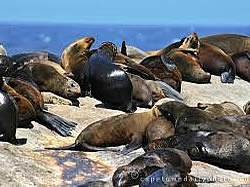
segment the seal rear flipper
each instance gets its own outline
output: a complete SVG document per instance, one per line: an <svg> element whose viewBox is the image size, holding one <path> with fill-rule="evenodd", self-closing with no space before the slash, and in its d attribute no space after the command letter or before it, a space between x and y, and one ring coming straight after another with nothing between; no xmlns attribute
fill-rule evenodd
<svg viewBox="0 0 250 187"><path fill-rule="evenodd" d="M44 149L51 150L64 150L81 151L90 151L88 152L97 151L111 151L118 152L119 150L119 149L107 147L99 147L90 145L86 143L81 143L81 145L78 145L74 143L75 144L72 144L68 146L56 148L46 148Z"/></svg>
<svg viewBox="0 0 250 187"><path fill-rule="evenodd" d="M55 131L62 136L69 136L71 135L71 131L74 130L77 124L75 122L69 121L58 116L53 114L46 111L41 111L38 115L36 120L35 121L45 126L50 129Z"/></svg>

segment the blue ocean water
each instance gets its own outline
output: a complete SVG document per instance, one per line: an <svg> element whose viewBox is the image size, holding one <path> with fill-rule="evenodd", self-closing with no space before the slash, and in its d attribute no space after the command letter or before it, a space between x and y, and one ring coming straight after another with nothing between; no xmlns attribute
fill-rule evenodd
<svg viewBox="0 0 250 187"><path fill-rule="evenodd" d="M60 24L11 24L2 24L0 26L0 41L5 47L10 55L23 52L42 50L53 52L60 55L65 47L73 41L81 37L88 36L95 36L96 41L93 47L96 47L104 41L111 41L119 46L124 39L128 45L132 45L145 50L153 50L162 48L170 43L180 39L196 31L201 36L222 33L234 33L246 35L250 35L250 26L246 27L216 27L194 26L145 26L123 25L82 25Z"/></svg>

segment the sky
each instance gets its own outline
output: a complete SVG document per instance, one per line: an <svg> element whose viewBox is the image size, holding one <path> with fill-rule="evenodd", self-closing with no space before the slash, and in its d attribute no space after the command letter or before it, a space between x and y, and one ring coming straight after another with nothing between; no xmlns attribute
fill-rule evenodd
<svg viewBox="0 0 250 187"><path fill-rule="evenodd" d="M120 24L143 25L211 25L215 26L236 25L250 26L250 0L239 0L235 1L229 0L196 0L192 1L182 0L121 0L66 0L1 0L0 21L9 23L14 22L45 23L72 23L95 24Z"/></svg>

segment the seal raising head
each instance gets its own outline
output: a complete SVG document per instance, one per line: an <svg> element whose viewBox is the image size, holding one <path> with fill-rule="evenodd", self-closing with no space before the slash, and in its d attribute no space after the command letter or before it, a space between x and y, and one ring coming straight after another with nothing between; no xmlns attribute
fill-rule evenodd
<svg viewBox="0 0 250 187"><path fill-rule="evenodd" d="M98 47L98 51L100 51L106 55L110 56L114 58L116 56L117 52L117 47L114 43L110 42L104 42Z"/></svg>

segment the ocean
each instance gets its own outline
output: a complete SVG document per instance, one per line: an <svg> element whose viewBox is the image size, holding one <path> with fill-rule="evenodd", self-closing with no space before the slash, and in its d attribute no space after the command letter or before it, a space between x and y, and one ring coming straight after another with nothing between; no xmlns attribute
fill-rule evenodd
<svg viewBox="0 0 250 187"><path fill-rule="evenodd" d="M106 25L62 24L32 24L2 23L0 26L0 41L4 46L8 52L9 55L25 52L42 50L49 51L60 55L66 46L78 38L86 36L93 36L97 39L93 46L94 48L104 41L110 41L120 46L122 41L125 40L128 45L132 45L146 51L151 50L159 49L192 33L195 32L200 36L222 33L234 33L246 35L250 35L250 26L235 27L233 26L224 27L194 26L156 26L116 25Z"/></svg>

